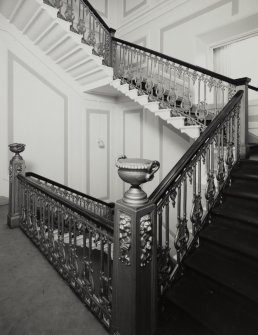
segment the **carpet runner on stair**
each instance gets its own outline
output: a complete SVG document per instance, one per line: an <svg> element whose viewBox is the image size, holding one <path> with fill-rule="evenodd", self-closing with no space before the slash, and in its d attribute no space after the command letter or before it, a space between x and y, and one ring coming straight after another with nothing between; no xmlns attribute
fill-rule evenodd
<svg viewBox="0 0 258 335"><path fill-rule="evenodd" d="M231 184L224 189L222 203L213 209L211 213L211 223L200 234L200 240L199 247L192 252L185 260L183 266L183 275L168 291L165 296L163 312L161 316L157 334L184 335L190 334L207 335L211 334L218 335L251 335L258 334L258 204L258 161L252 160L242 160L233 170L231 176Z"/></svg>

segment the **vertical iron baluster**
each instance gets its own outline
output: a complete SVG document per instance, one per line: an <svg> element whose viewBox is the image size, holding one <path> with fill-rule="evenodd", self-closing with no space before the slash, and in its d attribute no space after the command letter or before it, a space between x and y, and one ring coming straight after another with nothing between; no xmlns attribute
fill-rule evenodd
<svg viewBox="0 0 258 335"><path fill-rule="evenodd" d="M163 241L162 236L162 206L158 211L158 231L159 241L158 245L161 250L162 248L162 239Z"/></svg>
<svg viewBox="0 0 258 335"><path fill-rule="evenodd" d="M165 204L165 221L166 237L166 247L169 248L169 197L168 197Z"/></svg>
<svg viewBox="0 0 258 335"><path fill-rule="evenodd" d="M220 190L223 184L225 176L224 157L224 141L223 136L224 138L223 125L222 128L218 133L217 137L218 147L218 158L217 177L218 182L219 186L219 190Z"/></svg>
<svg viewBox="0 0 258 335"><path fill-rule="evenodd" d="M225 105L225 88L223 84L222 85L222 109Z"/></svg>
<svg viewBox="0 0 258 335"><path fill-rule="evenodd" d="M232 138L232 129L233 125L232 120L232 114L227 122L227 133L228 133L227 137L228 141L227 144L227 155L226 162L228 169L228 175L233 165L234 158L233 153L233 146L234 144Z"/></svg>
<svg viewBox="0 0 258 335"><path fill-rule="evenodd" d="M100 271L99 275L100 283L102 294L104 293L104 284L105 286L104 281L104 240L103 242L104 238L103 236L104 235L100 236Z"/></svg>
<svg viewBox="0 0 258 335"><path fill-rule="evenodd" d="M215 100L214 98L215 102L215 115L213 116L216 116L218 112L218 86L217 83L214 87L214 92Z"/></svg>
<svg viewBox="0 0 258 335"><path fill-rule="evenodd" d="M204 115L204 125L206 126L207 121L207 117L208 113L206 108L207 104L207 82L205 77L204 80L204 102L203 100L204 108L203 107Z"/></svg>
<svg viewBox="0 0 258 335"><path fill-rule="evenodd" d="M193 178L192 182L193 186L193 203L192 210L190 216L190 217L192 224L192 232L193 236L195 236L197 225L196 225L198 218L198 209L196 205L197 201L196 186L196 165L194 165L193 170Z"/></svg>
<svg viewBox="0 0 258 335"><path fill-rule="evenodd" d="M177 203L177 226L176 224L177 231L175 239L175 246L177 254L177 262L179 265L181 258L181 251L180 234L181 216L181 183L178 188Z"/></svg>
<svg viewBox="0 0 258 335"><path fill-rule="evenodd" d="M207 210L209 210L214 200L216 190L214 182L214 143L212 142L207 149L207 182L205 195L207 202L206 201L207 206Z"/></svg>
<svg viewBox="0 0 258 335"><path fill-rule="evenodd" d="M47 253L49 253L50 249L50 247L51 239L50 241L51 235L51 231L50 233L51 227L51 206L49 201L46 207L47 215L46 221L47 227L46 225L47 239Z"/></svg>
<svg viewBox="0 0 258 335"><path fill-rule="evenodd" d="M187 178L185 178L183 182L184 189L183 196L183 219L186 220L187 214Z"/></svg>
<svg viewBox="0 0 258 335"><path fill-rule="evenodd" d="M200 108L201 98L200 100L201 88L201 79L199 76L198 80L197 91L197 96L198 96L196 112L195 113L197 120L200 120L199 114Z"/></svg>

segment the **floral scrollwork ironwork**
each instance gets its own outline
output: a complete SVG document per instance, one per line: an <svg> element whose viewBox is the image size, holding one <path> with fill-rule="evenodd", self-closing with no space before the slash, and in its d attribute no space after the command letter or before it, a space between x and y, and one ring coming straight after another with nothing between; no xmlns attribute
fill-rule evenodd
<svg viewBox="0 0 258 335"><path fill-rule="evenodd" d="M127 265L131 265L130 255L131 243L131 217L121 212L120 217L119 228L120 236L119 234L120 251L120 255L119 259L125 264Z"/></svg>
<svg viewBox="0 0 258 335"><path fill-rule="evenodd" d="M187 248L187 244L189 240L189 231L187 225L187 219L185 218L178 218L178 222L176 227L177 229L176 235L174 243L175 248L177 252L178 257L180 260L181 254L182 256L185 252Z"/></svg>
<svg viewBox="0 0 258 335"><path fill-rule="evenodd" d="M224 159L223 157L219 157L218 160L218 165L216 177L219 183L219 184L223 184L225 177L225 172Z"/></svg>
<svg viewBox="0 0 258 335"><path fill-rule="evenodd" d="M84 35L84 34L86 31L86 25L84 20L80 18L77 24L77 29L79 34Z"/></svg>
<svg viewBox="0 0 258 335"><path fill-rule="evenodd" d="M94 31L90 31L88 35L87 40L86 39L87 44L94 47L96 43L95 31L94 33Z"/></svg>
<svg viewBox="0 0 258 335"><path fill-rule="evenodd" d="M172 258L170 254L170 248L167 246L160 248L157 250L157 254L158 274L158 281L162 291L163 291L165 287L167 287L169 283L170 277L173 271L175 265Z"/></svg>
<svg viewBox="0 0 258 335"><path fill-rule="evenodd" d="M64 15L66 20L72 23L75 17L73 9L73 6L72 5L67 3L66 9Z"/></svg>
<svg viewBox="0 0 258 335"><path fill-rule="evenodd" d="M186 112L190 110L192 106L192 104L191 99L189 93L188 95L184 95L182 100L181 103L181 107L184 112Z"/></svg>
<svg viewBox="0 0 258 335"><path fill-rule="evenodd" d="M140 243L141 247L140 258L140 266L143 267L147 265L151 260L152 246L152 229L151 216L149 215L144 215L140 220Z"/></svg>
<svg viewBox="0 0 258 335"><path fill-rule="evenodd" d="M213 172L209 172L208 174L207 183L205 194L205 197L208 202L211 203L213 202L216 192L216 189L214 181L214 176Z"/></svg>
<svg viewBox="0 0 258 335"><path fill-rule="evenodd" d="M194 233L197 231L200 226L201 220L203 216L203 208L201 200L201 196L202 195L196 194L193 199L193 205L192 210L190 216L191 221L193 224L194 229Z"/></svg>
<svg viewBox="0 0 258 335"><path fill-rule="evenodd" d="M168 93L167 98L168 103L169 101L170 106L176 106L177 97L176 90L174 87L171 87Z"/></svg>
<svg viewBox="0 0 258 335"><path fill-rule="evenodd" d="M227 148L227 152L226 163L229 169L231 169L234 161L233 148L234 144L233 142L229 142Z"/></svg>
<svg viewBox="0 0 258 335"><path fill-rule="evenodd" d="M208 112L206 108L206 103L205 101L201 101L199 104L199 105L195 113L196 117L201 121L205 120L206 116L207 118Z"/></svg>
<svg viewBox="0 0 258 335"><path fill-rule="evenodd" d="M176 201L177 192L175 188L172 188L169 192L169 197L171 200L173 208L175 207Z"/></svg>

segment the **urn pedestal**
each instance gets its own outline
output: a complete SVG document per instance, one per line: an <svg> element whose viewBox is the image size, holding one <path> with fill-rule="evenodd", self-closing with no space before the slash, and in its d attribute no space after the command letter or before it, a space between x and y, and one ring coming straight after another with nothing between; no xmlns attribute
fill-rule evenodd
<svg viewBox="0 0 258 335"><path fill-rule="evenodd" d="M7 217L7 223L10 228L14 228L19 226L20 215L19 208L19 185L17 177L18 174L25 174L25 162L20 154L22 152L25 150L25 144L14 143L9 145L10 151L14 153L14 157L10 160L9 169L9 209Z"/></svg>
<svg viewBox="0 0 258 335"><path fill-rule="evenodd" d="M136 207L144 205L148 202L147 194L141 189L140 185L153 179L155 172L157 172L161 164L157 161L153 161L145 159L133 158L127 158L126 156L122 156L117 159L116 165L118 169L118 173L121 179L127 183L131 184L130 189L126 191L123 198L123 202L129 205Z"/></svg>

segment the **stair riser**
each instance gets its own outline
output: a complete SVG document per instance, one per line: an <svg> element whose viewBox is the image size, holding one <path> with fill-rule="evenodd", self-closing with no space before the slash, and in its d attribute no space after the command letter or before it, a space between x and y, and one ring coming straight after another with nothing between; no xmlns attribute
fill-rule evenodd
<svg viewBox="0 0 258 335"><path fill-rule="evenodd" d="M258 217L258 211L257 200L255 199L246 198L242 197L239 197L227 194L224 194L223 197L223 201L227 203L232 210L233 211L237 208L241 208L244 210L250 210L251 213L255 213L253 214Z"/></svg>
<svg viewBox="0 0 258 335"><path fill-rule="evenodd" d="M245 221L238 220L235 218L229 218L223 217L219 215L213 213L212 218L212 224L219 226L229 227L233 229L236 229L245 230L249 233L257 234L258 228L258 223L256 224Z"/></svg>
<svg viewBox="0 0 258 335"><path fill-rule="evenodd" d="M236 262L236 257L239 263L239 264L243 262L244 263L250 267L254 271L258 271L258 256L257 254L257 258L252 258L247 255L244 255L240 253L239 254L237 249L233 250L234 249L230 249L225 245L223 245L215 243L211 240L203 239L205 238L201 237L200 242L202 246L202 248L205 248L208 252L213 253L214 253L220 257L224 257L234 262Z"/></svg>
<svg viewBox="0 0 258 335"><path fill-rule="evenodd" d="M256 311L258 315L258 307L257 305L258 301L258 297L256 294L255 298L252 292L248 292L244 290L240 287L235 287L234 282L227 281L221 280L214 274L210 274L205 272L205 268L201 269L186 265L186 266L189 270L194 272L198 275L203 276L209 280L211 280L220 285L226 290L231 290L228 292L232 292L233 295L238 294L236 295L241 295L244 299L248 299L249 304L252 305L252 309Z"/></svg>
<svg viewBox="0 0 258 335"><path fill-rule="evenodd" d="M234 184L239 186L239 189L244 191L247 192L251 189L249 188L257 187L258 189L258 178L257 179L251 178L246 177L246 179L243 175L242 178L237 178L239 177L232 176L231 180L233 185L234 182ZM258 177L258 175L256 176Z"/></svg>
<svg viewBox="0 0 258 335"><path fill-rule="evenodd" d="M256 171L258 175L258 161L253 161L249 160L251 161L241 161L239 165L239 170L247 170Z"/></svg>

